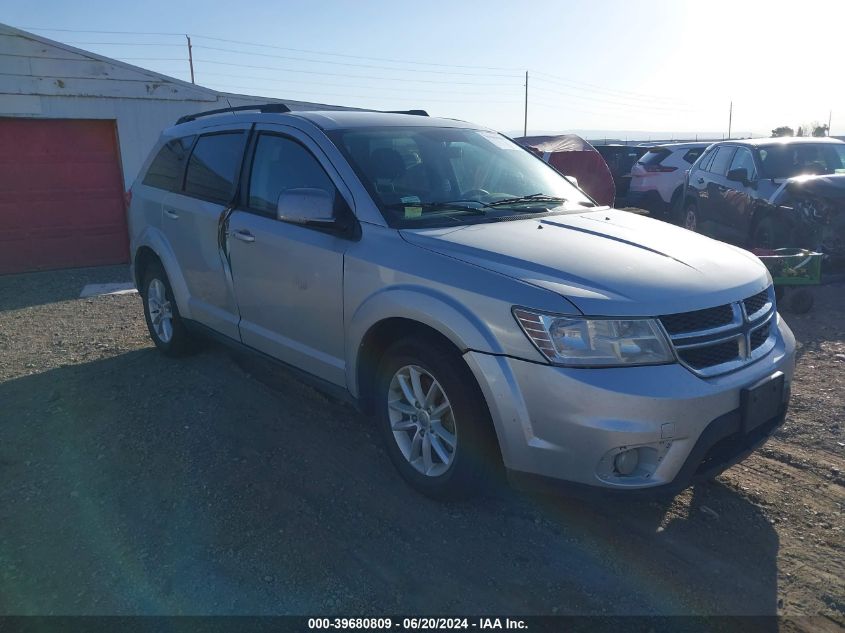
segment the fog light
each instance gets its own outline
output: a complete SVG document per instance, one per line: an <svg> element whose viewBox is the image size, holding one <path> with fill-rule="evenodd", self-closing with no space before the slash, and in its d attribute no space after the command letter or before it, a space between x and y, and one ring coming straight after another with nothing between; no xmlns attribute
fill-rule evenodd
<svg viewBox="0 0 845 633"><path fill-rule="evenodd" d="M619 453L614 459L614 468L617 473L621 475L631 475L636 469L639 462L639 455L637 449L631 449Z"/></svg>

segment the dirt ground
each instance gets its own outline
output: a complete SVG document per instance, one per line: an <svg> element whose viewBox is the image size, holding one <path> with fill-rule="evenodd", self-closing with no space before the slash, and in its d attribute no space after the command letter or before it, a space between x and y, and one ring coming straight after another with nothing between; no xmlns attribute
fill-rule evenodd
<svg viewBox="0 0 845 633"><path fill-rule="evenodd" d="M471 502L440 504L415 494L397 477L368 420L283 373L251 369L223 348L210 344L186 359L170 360L157 353L148 339L137 294L76 299L84 283L127 280L127 269L119 267L1 277L0 291L0 614L469 614L751 614L822 615L832 627L845 623L845 521L845 285L815 288L816 308L806 316L785 315L800 342L800 357L788 422L763 449L710 484L686 491L670 502L596 503L502 491Z"/></svg>

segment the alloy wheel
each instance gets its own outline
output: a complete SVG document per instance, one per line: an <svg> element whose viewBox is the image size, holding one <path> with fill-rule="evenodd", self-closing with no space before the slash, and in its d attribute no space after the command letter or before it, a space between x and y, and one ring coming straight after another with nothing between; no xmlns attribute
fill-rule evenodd
<svg viewBox="0 0 845 633"><path fill-rule="evenodd" d="M402 454L411 466L425 476L436 477L444 474L454 461L457 447L457 430L453 408L445 392L435 377L428 371L417 365L408 365L400 368L392 377L387 396L388 415L393 436Z"/></svg>
<svg viewBox="0 0 845 633"><path fill-rule="evenodd" d="M147 305L153 328L157 337L165 344L170 342L173 336L173 315L170 301L167 298L166 288L163 282L158 279L153 279L149 284L147 291Z"/></svg>
<svg viewBox="0 0 845 633"><path fill-rule="evenodd" d="M695 209L692 207L688 207L686 211L684 223L684 228L689 230L695 232L697 227L697 218Z"/></svg>

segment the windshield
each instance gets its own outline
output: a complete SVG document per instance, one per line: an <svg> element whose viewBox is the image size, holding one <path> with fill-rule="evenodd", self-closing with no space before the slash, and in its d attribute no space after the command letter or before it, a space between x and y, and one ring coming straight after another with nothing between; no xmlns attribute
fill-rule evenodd
<svg viewBox="0 0 845 633"><path fill-rule="evenodd" d="M341 130L330 133L330 137L349 161L391 227L443 226L461 223L493 221L536 214L584 211L594 205L590 199L540 159L508 139L494 132L459 128L411 127Z"/></svg>
<svg viewBox="0 0 845 633"><path fill-rule="evenodd" d="M763 178L770 178L781 179L808 174L813 175L839 173L845 173L845 144L833 143L795 143L791 144L764 146L759 149L759 153Z"/></svg>

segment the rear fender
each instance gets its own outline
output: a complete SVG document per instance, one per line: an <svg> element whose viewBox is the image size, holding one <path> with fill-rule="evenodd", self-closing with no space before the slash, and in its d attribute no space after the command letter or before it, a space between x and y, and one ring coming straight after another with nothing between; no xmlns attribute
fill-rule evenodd
<svg viewBox="0 0 845 633"><path fill-rule="evenodd" d="M178 264L175 254L163 232L153 226L147 226L138 237L137 242L133 244L133 277L134 273L134 263L142 247L150 248L156 255L160 261L168 278L180 314L183 318L192 319L189 304L189 294L186 282ZM138 281L143 284L143 279Z"/></svg>

